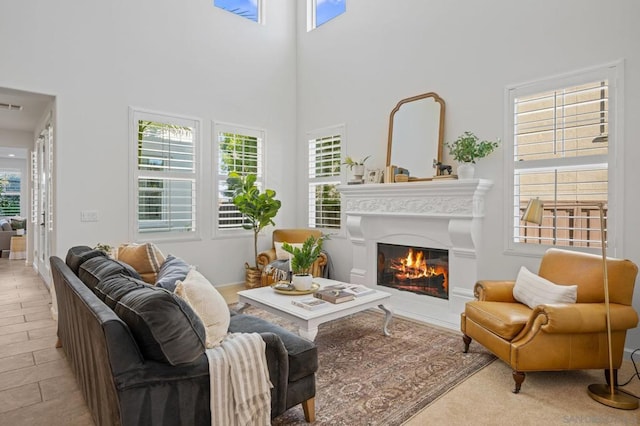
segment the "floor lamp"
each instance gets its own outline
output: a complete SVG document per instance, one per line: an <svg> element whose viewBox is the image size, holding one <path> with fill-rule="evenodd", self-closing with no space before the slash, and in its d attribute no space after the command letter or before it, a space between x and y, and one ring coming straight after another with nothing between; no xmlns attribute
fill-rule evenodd
<svg viewBox="0 0 640 426"><path fill-rule="evenodd" d="M603 267L603 277L605 301L609 366L609 385L605 384L592 384L588 386L588 394L595 400L605 405L615 408L632 410L638 408L638 401L632 397L615 389L614 382L612 351L611 322L609 297L608 278L604 217L604 207L603 203L594 203L593 205L598 207L600 216L600 225ZM525 222L529 222L541 225L542 221L544 207L542 202L537 198L528 200L529 201L521 220Z"/></svg>

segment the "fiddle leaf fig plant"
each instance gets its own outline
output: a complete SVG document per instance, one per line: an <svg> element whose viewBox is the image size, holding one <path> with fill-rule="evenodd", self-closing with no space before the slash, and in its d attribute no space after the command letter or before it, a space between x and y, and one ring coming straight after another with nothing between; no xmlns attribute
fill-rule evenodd
<svg viewBox="0 0 640 426"><path fill-rule="evenodd" d="M255 264L254 268L258 270L258 264L257 260L258 254L257 244L259 232L267 225L275 225L273 218L277 215L278 211L281 206L281 202L275 198L276 192L270 189L265 189L262 193L255 183L257 178L255 174L250 174L242 176L235 172L230 172L227 181L229 190L233 192L233 202L240 212L246 219L242 226L245 229L254 231L254 260Z"/></svg>
<svg viewBox="0 0 640 426"><path fill-rule="evenodd" d="M476 160L487 156L495 150L499 146L500 140L492 141L480 141L478 137L471 132L466 131L453 142L447 142L446 145L449 149L449 154L453 156L454 160L463 163L476 163Z"/></svg>

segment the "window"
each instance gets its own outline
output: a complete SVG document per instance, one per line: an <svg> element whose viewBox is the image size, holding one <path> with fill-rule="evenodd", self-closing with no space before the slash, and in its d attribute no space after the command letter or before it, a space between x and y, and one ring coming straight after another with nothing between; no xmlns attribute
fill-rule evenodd
<svg viewBox="0 0 640 426"><path fill-rule="evenodd" d="M308 12L308 31L310 31L346 12L346 0L308 0L307 8Z"/></svg>
<svg viewBox="0 0 640 426"><path fill-rule="evenodd" d="M0 202L0 216L21 216L21 172L18 170L6 170L0 170L0 185L1 189Z"/></svg>
<svg viewBox="0 0 640 426"><path fill-rule="evenodd" d="M262 15L262 0L214 0L214 6L235 14L242 17L259 23L263 22Z"/></svg>
<svg viewBox="0 0 640 426"><path fill-rule="evenodd" d="M309 138L309 206L308 226L312 228L341 229L341 204L340 195L337 188L341 181L341 145L344 133L344 127L338 127L310 133Z"/></svg>
<svg viewBox="0 0 640 426"><path fill-rule="evenodd" d="M132 145L135 150L134 184L135 188L135 227L134 232L137 238L150 239L195 236L196 232L197 155L199 142L199 123L195 120L160 114L133 111Z"/></svg>
<svg viewBox="0 0 640 426"><path fill-rule="evenodd" d="M614 113L616 101L615 78L616 66L611 66L551 80L524 85L508 89L510 109L509 125L512 151L507 160L507 169L512 179L509 199L513 200L510 217L509 248L538 245L545 249L549 246L601 248L600 217L599 203L603 204L605 216L605 236L608 246L615 248L615 216L620 215L615 206L616 174L614 147L621 142L615 139L616 118ZM519 221L531 198L539 198L544 206L543 223L539 225Z"/></svg>
<svg viewBox="0 0 640 426"><path fill-rule="evenodd" d="M218 230L240 229L245 222L244 218L233 203L232 194L228 189L226 180L230 172L235 172L243 176L250 174L257 175L256 184L261 190L264 186L263 165L263 147L265 136L265 131L218 123L214 123L214 134L216 139L218 172L217 180L218 184L217 207L218 214L217 225Z"/></svg>

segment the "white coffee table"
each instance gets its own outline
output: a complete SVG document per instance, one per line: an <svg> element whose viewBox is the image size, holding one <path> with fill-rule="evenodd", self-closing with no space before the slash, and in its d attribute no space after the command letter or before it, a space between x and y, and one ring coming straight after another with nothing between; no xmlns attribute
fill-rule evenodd
<svg viewBox="0 0 640 426"><path fill-rule="evenodd" d="M377 307L385 312L382 330L386 336L390 335L388 327L392 317L392 310L383 304L390 301L391 294L377 290L367 295L357 297L351 301L335 304L328 303L328 305L316 310L309 310L294 305L290 302L295 298L305 299L313 295L304 295L296 296L277 293L270 287L261 287L238 292L239 299L238 310L242 311L249 304L281 317L297 325L299 335L313 341L318 333L318 325L337 319L371 308ZM338 284L341 282L322 278L314 278L314 283L318 283L322 287Z"/></svg>

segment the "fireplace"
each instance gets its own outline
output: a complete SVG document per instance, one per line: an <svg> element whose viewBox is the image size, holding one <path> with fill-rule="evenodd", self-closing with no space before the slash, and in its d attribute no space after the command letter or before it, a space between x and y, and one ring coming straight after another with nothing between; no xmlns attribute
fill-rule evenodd
<svg viewBox="0 0 640 426"><path fill-rule="evenodd" d="M377 243L377 285L388 287L417 294L431 296L443 299L448 299L448 250L382 243Z"/></svg>
<svg viewBox="0 0 640 426"><path fill-rule="evenodd" d="M344 198L344 210L346 214L346 226L352 249L352 260L350 273L347 279L354 283L366 285L392 294L391 305L397 315L457 330L460 325L460 313L464 311L465 303L474 299L473 287L478 279L478 248L481 237L482 219L484 215L484 196L493 183L480 179L466 180L438 180L430 182L414 182L387 184L340 185L339 190ZM447 262L447 271L436 273L436 278L403 282L390 271L382 272L382 276L390 279L380 281L379 273L379 250L383 250L384 263L391 258L407 258L407 248L412 248L414 258L419 251L431 266Z"/></svg>

